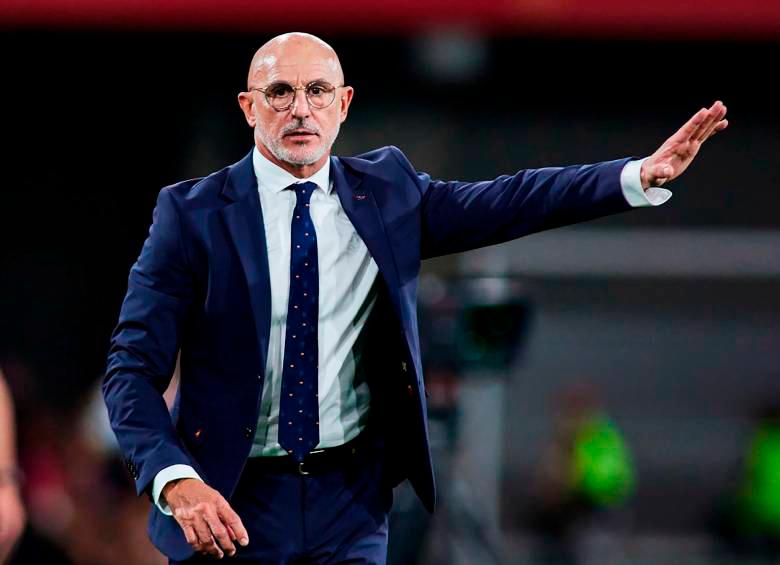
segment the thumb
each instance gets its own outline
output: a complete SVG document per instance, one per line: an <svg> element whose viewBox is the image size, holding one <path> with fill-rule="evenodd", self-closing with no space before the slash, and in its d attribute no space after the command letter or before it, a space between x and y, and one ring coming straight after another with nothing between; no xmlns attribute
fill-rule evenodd
<svg viewBox="0 0 780 565"><path fill-rule="evenodd" d="M672 166L664 163L654 165L652 176L657 180L667 180L673 176L674 171Z"/></svg>
<svg viewBox="0 0 780 565"><path fill-rule="evenodd" d="M671 179L674 171L671 165L664 163L655 163L648 167L648 173L646 177L647 187L660 187Z"/></svg>

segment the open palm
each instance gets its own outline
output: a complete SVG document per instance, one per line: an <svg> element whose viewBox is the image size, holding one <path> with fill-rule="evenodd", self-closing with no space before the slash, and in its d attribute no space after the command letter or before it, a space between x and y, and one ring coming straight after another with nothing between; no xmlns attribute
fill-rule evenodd
<svg viewBox="0 0 780 565"><path fill-rule="evenodd" d="M728 125L728 120L724 119L727 110L725 105L720 101L716 101L709 109L702 108L684 125L677 132L664 142L658 150L642 163L641 174L642 185L645 189L651 186L660 186L676 178L684 172L697 154L702 144L716 133L725 129Z"/></svg>

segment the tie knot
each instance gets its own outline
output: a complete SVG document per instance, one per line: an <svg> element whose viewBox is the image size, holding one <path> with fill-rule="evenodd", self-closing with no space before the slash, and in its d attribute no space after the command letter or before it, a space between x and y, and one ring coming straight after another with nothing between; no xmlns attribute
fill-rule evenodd
<svg viewBox="0 0 780 565"><path fill-rule="evenodd" d="M290 187L295 191L298 205L304 205L308 204L313 193L317 186L314 182L305 182L301 183L295 183Z"/></svg>

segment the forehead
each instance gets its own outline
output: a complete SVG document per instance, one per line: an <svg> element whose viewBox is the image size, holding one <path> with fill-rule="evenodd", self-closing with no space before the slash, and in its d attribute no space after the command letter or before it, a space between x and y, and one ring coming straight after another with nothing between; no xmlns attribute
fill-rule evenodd
<svg viewBox="0 0 780 565"><path fill-rule="evenodd" d="M325 79L335 83L339 76L339 62L333 54L319 50L308 49L304 50L286 50L275 53L269 53L259 58L253 70L253 78L262 81L284 81L292 83L305 83L317 79Z"/></svg>

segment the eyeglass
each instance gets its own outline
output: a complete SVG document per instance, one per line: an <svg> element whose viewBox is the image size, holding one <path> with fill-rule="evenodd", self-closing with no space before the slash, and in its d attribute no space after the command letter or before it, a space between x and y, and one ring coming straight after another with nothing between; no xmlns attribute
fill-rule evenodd
<svg viewBox="0 0 780 565"><path fill-rule="evenodd" d="M274 83L265 88L255 87L249 90L256 90L263 93L269 105L275 110L279 112L288 110L292 107L295 101L295 95L298 90L304 90L308 102L313 108L322 109L327 107L334 102L336 88L343 87L344 85L333 86L326 82L320 81L314 81L305 86L293 86L285 82Z"/></svg>

